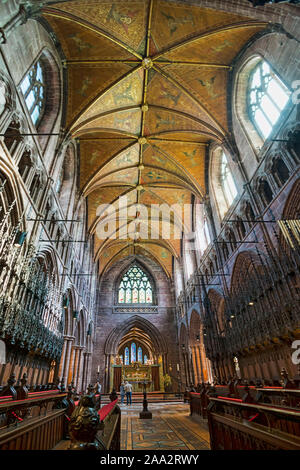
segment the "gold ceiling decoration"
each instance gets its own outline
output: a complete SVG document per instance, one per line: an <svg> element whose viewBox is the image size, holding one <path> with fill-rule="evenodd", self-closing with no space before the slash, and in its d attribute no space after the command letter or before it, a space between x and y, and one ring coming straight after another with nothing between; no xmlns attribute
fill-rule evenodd
<svg viewBox="0 0 300 470"><path fill-rule="evenodd" d="M114 262L133 255L146 256L160 263L167 274L172 276L172 256L177 257L180 253L180 240L163 239L160 230L155 240L132 234L132 217L128 217L115 228L115 239L101 240L97 237L97 226L102 223L105 205L112 204L118 215L122 209L119 198L126 195L128 205L143 204L149 208L154 204L189 204L193 193L200 200L205 194L205 157L207 145L213 141L221 142L228 139L228 80L233 60L252 37L266 28L267 24L244 17L180 2L153 0L76 0L56 3L44 8L43 13L59 40L64 51L68 82L67 128L80 142L80 191L87 198L89 232L95 235L95 257L100 260L100 273L104 272ZM126 240L118 237L122 223L129 229ZM140 232L147 231L147 220L140 216ZM185 225L190 228L191 220L184 220ZM171 222L176 227L176 213Z"/></svg>

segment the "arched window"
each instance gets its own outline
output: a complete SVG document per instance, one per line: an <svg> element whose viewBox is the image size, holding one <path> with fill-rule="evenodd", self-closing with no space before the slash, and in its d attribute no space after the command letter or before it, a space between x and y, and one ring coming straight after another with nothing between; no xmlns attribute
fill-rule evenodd
<svg viewBox="0 0 300 470"><path fill-rule="evenodd" d="M208 225L208 222L206 217L204 217L203 228L204 235L205 241L206 248L210 243L211 241Z"/></svg>
<svg viewBox="0 0 300 470"><path fill-rule="evenodd" d="M153 303L153 295L152 288L151 284L147 275L141 268L134 264L126 273L123 277L120 283L118 293L118 302L127 304L136 303L144 304L145 303L149 304Z"/></svg>
<svg viewBox="0 0 300 470"><path fill-rule="evenodd" d="M225 199L226 199L228 207L230 206L237 195L237 191L228 163L227 158L224 152L222 153L221 168L221 182Z"/></svg>
<svg viewBox="0 0 300 470"><path fill-rule="evenodd" d="M136 345L137 344L133 343L131 345L131 363L136 362Z"/></svg>
<svg viewBox="0 0 300 470"><path fill-rule="evenodd" d="M229 162L229 160L222 147L218 147L213 150L210 162L210 192L212 193L217 212L220 220L222 220L225 215L232 204L238 193Z"/></svg>
<svg viewBox="0 0 300 470"><path fill-rule="evenodd" d="M289 99L290 93L288 89L266 61L260 60L253 70L250 76L247 96L248 100L248 109L250 117L254 125L262 137L265 139L269 136L274 126L278 120Z"/></svg>
<svg viewBox="0 0 300 470"><path fill-rule="evenodd" d="M142 363L143 361L143 356L142 349L140 346L138 349L138 362Z"/></svg>
<svg viewBox="0 0 300 470"><path fill-rule="evenodd" d="M55 187L56 193L59 195L61 191L63 180L63 172L64 174L63 168L62 168L58 176Z"/></svg>
<svg viewBox="0 0 300 470"><path fill-rule="evenodd" d="M144 364L147 364L148 358L146 354L144 356Z"/></svg>
<svg viewBox="0 0 300 470"><path fill-rule="evenodd" d="M125 365L129 365L129 349L127 346L124 351L125 359Z"/></svg>
<svg viewBox="0 0 300 470"><path fill-rule="evenodd" d="M40 122L45 106L45 84L43 70L42 66L40 61L37 61L31 68L26 75L20 84L21 90L25 99L26 105L30 114L32 121L36 125Z"/></svg>

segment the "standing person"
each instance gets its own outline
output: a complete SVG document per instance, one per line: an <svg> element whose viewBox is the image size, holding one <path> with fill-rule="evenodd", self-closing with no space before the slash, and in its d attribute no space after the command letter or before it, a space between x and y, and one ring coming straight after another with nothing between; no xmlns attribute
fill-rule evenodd
<svg viewBox="0 0 300 470"><path fill-rule="evenodd" d="M125 383L125 387L123 388L125 388L127 403L126 402L127 406L129 403L131 406L132 402L132 385L126 381Z"/></svg>
<svg viewBox="0 0 300 470"><path fill-rule="evenodd" d="M125 385L123 381L120 386L121 403L122 404L124 404L125 390Z"/></svg>
<svg viewBox="0 0 300 470"><path fill-rule="evenodd" d="M95 394L99 394L100 396L102 387L99 381L97 381L95 385Z"/></svg>
<svg viewBox="0 0 300 470"><path fill-rule="evenodd" d="M98 409L102 408L101 407L101 392L102 386L99 380L101 379L98 379L95 385L95 396L98 396L97 402L96 404Z"/></svg>

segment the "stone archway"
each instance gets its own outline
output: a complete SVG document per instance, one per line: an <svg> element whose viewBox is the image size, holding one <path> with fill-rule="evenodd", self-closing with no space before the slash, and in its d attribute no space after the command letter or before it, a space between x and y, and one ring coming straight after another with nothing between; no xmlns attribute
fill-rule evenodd
<svg viewBox="0 0 300 470"><path fill-rule="evenodd" d="M138 391L137 382L145 379L151 381L149 389L153 391L163 390L162 375L167 371L167 346L165 341L159 330L149 321L135 314L134 316L120 324L111 331L106 340L104 349L105 357L105 368L104 381L106 390L110 390L112 387L119 388L121 379L125 379L132 381L135 391ZM134 342L137 344L143 345L148 352L150 361L146 364L139 365L131 363L125 365L120 359L120 349L128 343L126 342Z"/></svg>

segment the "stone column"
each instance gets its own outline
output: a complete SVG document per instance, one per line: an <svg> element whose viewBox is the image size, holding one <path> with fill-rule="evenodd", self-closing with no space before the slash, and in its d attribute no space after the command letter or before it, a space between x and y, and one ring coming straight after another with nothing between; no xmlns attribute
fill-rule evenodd
<svg viewBox="0 0 300 470"><path fill-rule="evenodd" d="M73 367L74 365L76 351L76 347L72 345L71 350L69 365L68 370L68 378L67 383L70 384L73 379L74 375L73 373L74 371Z"/></svg>
<svg viewBox="0 0 300 470"><path fill-rule="evenodd" d="M90 352L85 352L87 353L84 353L85 358L85 362L83 374L84 379L83 380L83 392L85 392L87 388L88 384L88 374L90 358L91 354Z"/></svg>
<svg viewBox="0 0 300 470"><path fill-rule="evenodd" d="M195 346L191 346L192 354L192 358L194 374L194 385L196 386L199 381L198 369L197 364L196 352L196 348Z"/></svg>
<svg viewBox="0 0 300 470"><path fill-rule="evenodd" d="M203 363L201 355L201 349L200 345L197 345L197 354L200 370L200 376L201 382L204 382L204 370Z"/></svg>
<svg viewBox="0 0 300 470"><path fill-rule="evenodd" d="M83 355L83 365L82 369L81 386L81 390L84 394L85 388L85 379L86 363L86 352L84 352Z"/></svg>
<svg viewBox="0 0 300 470"><path fill-rule="evenodd" d="M72 377L71 381L73 381L75 387L76 382L77 380L78 362L79 354L79 350L78 346L75 346L74 348L74 352L75 356L74 359L74 363L72 373Z"/></svg>
<svg viewBox="0 0 300 470"><path fill-rule="evenodd" d="M75 338L73 337L68 336L67 339L66 351L64 364L62 377L63 377L65 381L65 385L67 385L68 377L68 375L70 360L72 345L73 342Z"/></svg>
<svg viewBox="0 0 300 470"><path fill-rule="evenodd" d="M78 347L78 363L76 372L76 376L75 380L74 385L77 391L78 386L79 387L82 370L82 355L83 347Z"/></svg>
<svg viewBox="0 0 300 470"><path fill-rule="evenodd" d="M58 376L60 379L62 378L62 374L64 367L65 358L67 345L67 340L65 336L64 338L64 342L61 357L60 363L59 367Z"/></svg>

